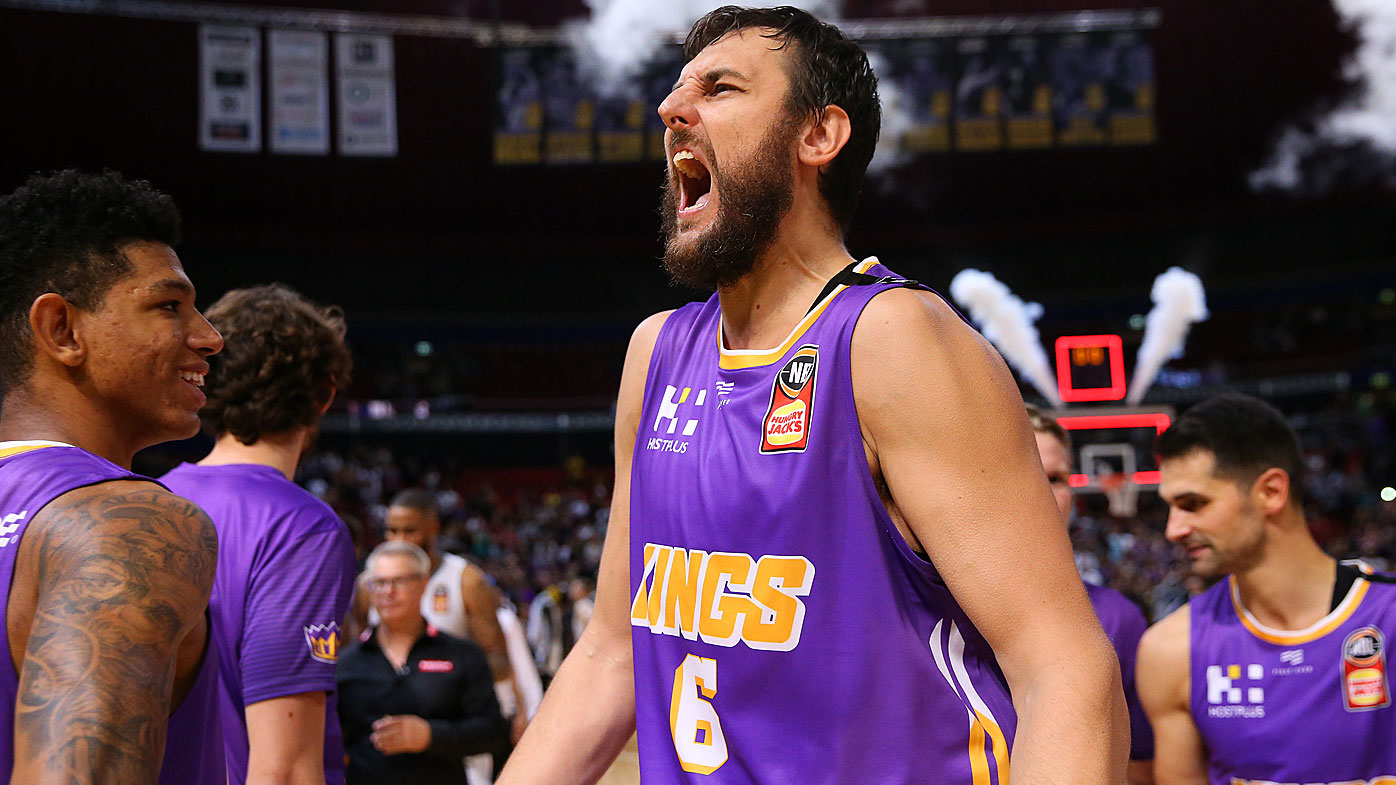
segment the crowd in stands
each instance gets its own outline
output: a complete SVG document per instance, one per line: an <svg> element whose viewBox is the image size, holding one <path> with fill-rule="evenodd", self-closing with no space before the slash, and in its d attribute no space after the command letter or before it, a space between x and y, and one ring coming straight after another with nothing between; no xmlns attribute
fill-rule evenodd
<svg viewBox="0 0 1396 785"><path fill-rule="evenodd" d="M581 629L571 622L576 602L587 606L599 565L609 512L611 481L608 469L582 466L577 459L558 469L481 471L452 468L381 446L319 451L305 460L298 480L334 506L354 533L361 556L381 538L384 504L401 488L415 485L435 490L443 524L442 547L471 559L485 570L525 622L545 674ZM1291 416L1303 443L1309 470L1304 482L1308 518L1320 543L1335 557L1364 559L1378 569L1396 568L1396 502L1382 502L1380 489L1396 484L1394 396L1337 401L1330 409ZM1113 516L1103 496L1087 492L1078 497L1071 535L1083 578L1117 589L1138 603L1152 622L1207 587L1164 536L1167 507L1152 493L1142 493L1136 516Z"/></svg>

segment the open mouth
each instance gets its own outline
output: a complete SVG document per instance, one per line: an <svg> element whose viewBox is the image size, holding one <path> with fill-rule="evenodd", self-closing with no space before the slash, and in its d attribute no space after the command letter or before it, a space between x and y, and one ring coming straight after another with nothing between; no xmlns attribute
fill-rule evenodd
<svg viewBox="0 0 1396 785"><path fill-rule="evenodd" d="M702 210L708 203L712 183L709 171L690 150L681 150L674 154L672 161L678 174L679 195L680 199L679 210L680 215L692 215Z"/></svg>
<svg viewBox="0 0 1396 785"><path fill-rule="evenodd" d="M192 384L196 387L202 388L204 385L205 374L191 371L181 370L180 375L182 380Z"/></svg>

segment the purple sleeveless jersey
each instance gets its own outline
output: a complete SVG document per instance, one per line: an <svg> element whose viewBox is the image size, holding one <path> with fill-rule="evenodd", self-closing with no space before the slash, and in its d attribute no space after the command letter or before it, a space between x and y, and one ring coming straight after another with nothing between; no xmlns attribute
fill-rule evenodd
<svg viewBox="0 0 1396 785"><path fill-rule="evenodd" d="M1094 610L1116 653L1120 663L1123 686L1130 723L1130 761L1146 761L1154 759L1154 750L1152 729L1138 697L1136 686L1136 665L1138 646L1148 625L1140 609L1124 595L1112 589L1087 583L1086 590Z"/></svg>
<svg viewBox="0 0 1396 785"><path fill-rule="evenodd" d="M137 480L159 485L153 480L133 473L76 447L45 442L0 442L0 605L6 609L20 541L28 525L46 505L71 490L114 480ZM178 709L169 719L165 753L159 780L160 785L224 785L226 776L217 707L217 650L209 645L198 679ZM9 785L14 763L14 721L18 679L10 651L7 624L0 627L0 785Z"/></svg>
<svg viewBox="0 0 1396 785"><path fill-rule="evenodd" d="M345 750L337 712L335 673L339 640L339 621L345 617L356 572L355 556L347 529L329 506L271 467L260 465L202 466L184 463L161 478L169 488L201 506L214 522L219 538L218 566L210 606L220 657L221 711L230 783L244 783L248 772L249 741L244 707L270 699L311 692L327 693L324 752L325 781L330 785L345 783Z"/></svg>
<svg viewBox="0 0 1396 785"><path fill-rule="evenodd" d="M648 785L679 783L920 783L1005 785L1016 720L1004 678L986 642L965 616L932 565L912 552L887 515L868 469L854 405L849 361L851 333L872 296L903 284L873 259L855 269L887 279L838 286L798 325L782 346L769 352L722 350L718 298L680 308L665 321L651 360L631 475L630 520L631 615L641 778Z"/></svg>
<svg viewBox="0 0 1396 785"><path fill-rule="evenodd" d="M1396 710L1393 706L1386 645L1396 628L1396 585L1359 578L1335 610L1305 631L1282 631L1262 626L1242 605L1233 579L1220 582L1190 602L1190 701L1192 714L1207 748L1209 774L1212 785L1293 784L1391 785L1396 782Z"/></svg>

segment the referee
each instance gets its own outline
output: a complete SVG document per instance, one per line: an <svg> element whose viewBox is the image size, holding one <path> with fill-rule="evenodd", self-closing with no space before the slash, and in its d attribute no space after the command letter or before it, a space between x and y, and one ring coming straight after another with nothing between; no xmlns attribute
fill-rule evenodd
<svg viewBox="0 0 1396 785"><path fill-rule="evenodd" d="M426 623L419 608L430 566L429 557L417 546L403 542L388 542L377 547L368 558L366 583L381 622L340 655L337 676L340 716L349 760L347 772L347 785L466 785L463 759L466 755L499 751L507 740L507 730L494 693L492 678L484 652L475 644L446 635Z"/></svg>

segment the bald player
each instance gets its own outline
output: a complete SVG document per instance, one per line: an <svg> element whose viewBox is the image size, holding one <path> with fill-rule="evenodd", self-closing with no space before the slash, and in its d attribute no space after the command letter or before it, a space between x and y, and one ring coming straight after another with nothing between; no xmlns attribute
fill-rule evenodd
<svg viewBox="0 0 1396 785"><path fill-rule="evenodd" d="M998 354L939 297L869 258L852 258L843 242L880 127L876 79L860 46L802 10L727 7L698 19L684 43L685 65L660 109L668 161L661 206L666 266L674 280L716 295L643 321L632 338L621 381L616 422L616 484L592 620L559 671L501 781L511 785L595 782L635 729L645 784L922 782L1006 785L1025 785L1122 782L1127 754L1127 724L1117 659L1089 604L1042 470L1015 382Z"/></svg>
<svg viewBox="0 0 1396 785"><path fill-rule="evenodd" d="M0 201L0 512L0 599L5 615L0 673L0 784L221 785L226 780L217 715L217 658L206 613L217 559L216 529L200 508L130 470L134 454L144 447L197 434L208 358L222 348L222 339L195 307L195 291L176 253L180 217L170 197L111 172L96 176L69 171L34 178Z"/></svg>
<svg viewBox="0 0 1396 785"><path fill-rule="evenodd" d="M1148 625L1143 614L1135 604L1122 594L1110 588L1086 583L1085 587L1093 608L1114 648L1120 664L1124 693L1130 721L1130 759L1126 778L1129 785L1152 785L1153 742L1152 731L1139 700L1135 683L1135 662L1140 639ZM1069 479L1073 466L1070 436L1057 420L1034 406L1027 405L1029 421L1033 429L1040 458L1064 524L1069 530L1072 508L1072 499Z"/></svg>
<svg viewBox="0 0 1396 785"><path fill-rule="evenodd" d="M449 634L475 642L486 652L502 706L513 711L511 720L514 740L518 739L528 721L525 705L514 678L507 645L497 614L499 602L485 573L462 557L441 550L436 543L441 529L433 492L422 489L406 489L396 495L388 506L385 534L386 540L410 542L426 551L431 560L432 572L422 599L422 614L429 622ZM368 592L356 591L354 609L357 622L376 622L376 616L368 606Z"/></svg>
<svg viewBox="0 0 1396 785"><path fill-rule="evenodd" d="M1302 508L1302 460L1297 438L1279 411L1249 396L1222 395L1190 408L1158 440L1162 477L1160 493L1170 506L1166 537L1186 549L1194 573L1219 582L1147 631L1138 650L1138 689L1156 734L1155 776L1160 785L1369 784L1396 782L1396 712L1392 699L1387 646L1396 631L1396 587L1391 576L1375 573L1361 562L1335 562L1313 540Z"/></svg>

